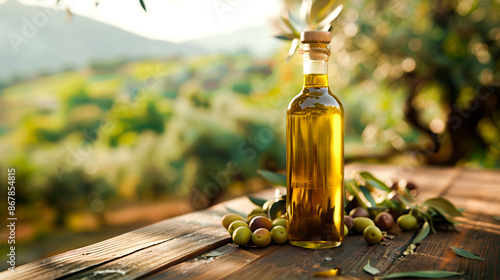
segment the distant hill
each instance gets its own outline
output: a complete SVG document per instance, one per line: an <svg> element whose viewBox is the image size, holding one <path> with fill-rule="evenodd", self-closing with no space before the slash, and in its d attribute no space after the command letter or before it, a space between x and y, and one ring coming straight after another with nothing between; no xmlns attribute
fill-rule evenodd
<svg viewBox="0 0 500 280"><path fill-rule="evenodd" d="M46 11L40 7L26 6L13 1L8 1L0 5L0 80L5 82L14 77L28 78L41 73L55 73L66 69L86 67L92 61L119 59L131 60L144 58L177 55L183 55L187 56L215 52L236 52L246 49L258 55L266 55L275 50L278 42L270 36L270 31L265 26L246 29L233 34L224 35L181 43L173 43L148 39L97 21L76 15L71 21L67 21L65 11L59 11L47 16L48 22L38 27L31 39L22 34L28 20L32 23L34 15L43 13L47 15ZM11 41L20 40L24 42L18 44L18 53L14 48Z"/></svg>

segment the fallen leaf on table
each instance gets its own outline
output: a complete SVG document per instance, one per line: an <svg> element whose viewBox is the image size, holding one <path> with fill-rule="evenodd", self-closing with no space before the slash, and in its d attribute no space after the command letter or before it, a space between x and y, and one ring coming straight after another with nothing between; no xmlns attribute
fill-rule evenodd
<svg viewBox="0 0 500 280"><path fill-rule="evenodd" d="M366 264L363 268L363 270L366 272L372 275L376 275L380 273L380 271L374 267L370 265L369 260L367 264L367 266Z"/></svg>
<svg viewBox="0 0 500 280"><path fill-rule="evenodd" d="M451 246L452 250L459 256L471 259L477 260L484 261L484 258L483 258L465 250L455 247Z"/></svg>
<svg viewBox="0 0 500 280"><path fill-rule="evenodd" d="M429 270L427 271L423 271L401 272L393 273L391 274L385 275L381 277L377 277L376 279L382 279L380 280L387 279L408 278L423 278L432 279L449 277L454 276L462 275L465 273L463 272L454 272L450 271L434 270Z"/></svg>
<svg viewBox="0 0 500 280"><path fill-rule="evenodd" d="M421 241L426 238L430 231L430 227L428 222L426 221L423 225L421 229L417 235L415 237L412 242L413 243L415 244Z"/></svg>

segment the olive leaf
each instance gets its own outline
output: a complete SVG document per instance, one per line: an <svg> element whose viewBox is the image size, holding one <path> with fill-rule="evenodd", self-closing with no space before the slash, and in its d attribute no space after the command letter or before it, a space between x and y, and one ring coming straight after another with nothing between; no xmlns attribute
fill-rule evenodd
<svg viewBox="0 0 500 280"><path fill-rule="evenodd" d="M399 202L385 198L383 202L381 204L384 206L386 206L391 210L397 213L401 212L402 210L401 204Z"/></svg>
<svg viewBox="0 0 500 280"><path fill-rule="evenodd" d="M429 279L442 278L454 276L462 275L465 273L463 272L457 272L438 270L429 270L425 271L421 271L403 272L399 272L386 275L383 276L377 279L387 279L408 278L427 278Z"/></svg>
<svg viewBox="0 0 500 280"><path fill-rule="evenodd" d="M144 11L147 11L146 8L144 1L145 0L139 0L139 2Z"/></svg>
<svg viewBox="0 0 500 280"><path fill-rule="evenodd" d="M384 183L378 179L370 173L366 171L359 172L359 174L362 178L364 178L367 184L374 187L387 192L391 192L392 190Z"/></svg>
<svg viewBox="0 0 500 280"><path fill-rule="evenodd" d="M443 198L435 198L427 199L422 205L424 206L431 207L441 214L443 215L447 215L455 217L458 216L463 216L461 212L456 209L454 205L447 200Z"/></svg>
<svg viewBox="0 0 500 280"><path fill-rule="evenodd" d="M270 182L276 185L286 186L287 184L287 180L286 175L280 174L265 170L260 169L256 172Z"/></svg>
<svg viewBox="0 0 500 280"><path fill-rule="evenodd" d="M477 255L467 251L466 250L451 246L451 249L459 256L471 259L477 260L484 261L484 258L481 257Z"/></svg>
<svg viewBox="0 0 500 280"><path fill-rule="evenodd" d="M299 39L298 38L294 38L292 41L289 51L286 58L285 63L288 63L295 53L296 53L298 46Z"/></svg>
<svg viewBox="0 0 500 280"><path fill-rule="evenodd" d="M402 193L411 201L415 201L416 199L414 195L412 195L410 191L408 190L410 189L405 188L403 190L402 188Z"/></svg>
<svg viewBox="0 0 500 280"><path fill-rule="evenodd" d="M377 206L376 205L376 203L374 199L368 190L363 186L359 186L359 188L365 197L371 205L373 207Z"/></svg>
<svg viewBox="0 0 500 280"><path fill-rule="evenodd" d="M363 268L363 270L366 272L372 275L376 275L380 273L380 271L374 267L370 265L369 260L367 264L367 266L366 264Z"/></svg>
<svg viewBox="0 0 500 280"><path fill-rule="evenodd" d="M440 211L433 207L428 207L428 209L434 213L434 219L436 222L440 222L443 221L450 225L454 226L453 225L458 223L458 222L444 215Z"/></svg>
<svg viewBox="0 0 500 280"><path fill-rule="evenodd" d="M356 197L359 203L363 208L367 208L367 206L363 199L360 197L356 182L352 179L345 181L345 186L348 192Z"/></svg>
<svg viewBox="0 0 500 280"><path fill-rule="evenodd" d="M290 17L290 13L284 10L283 10L281 15L281 19L284 24L288 27L291 32L297 36L300 36L300 34L296 29L291 22Z"/></svg>
<svg viewBox="0 0 500 280"><path fill-rule="evenodd" d="M268 217L272 220L273 220L282 215L286 213L286 202L282 200L280 200L271 204L268 211Z"/></svg>
<svg viewBox="0 0 500 280"><path fill-rule="evenodd" d="M430 227L429 222L426 221L423 225L421 229L417 235L415 237L412 242L414 244L416 244L421 241L427 237L430 231Z"/></svg>
<svg viewBox="0 0 500 280"><path fill-rule="evenodd" d="M339 5L337 8L324 19L319 23L318 23L316 28L322 28L326 26L331 24L332 21L336 19L341 12L343 8L343 5Z"/></svg>
<svg viewBox="0 0 500 280"><path fill-rule="evenodd" d="M312 4L310 14L311 18L311 22L320 21L324 19L331 11L333 7L336 2L336 0L317 0Z"/></svg>
<svg viewBox="0 0 500 280"><path fill-rule="evenodd" d="M433 219L429 214L424 211L421 211L417 208L414 210L421 214L425 217L426 222L429 222L430 228L430 229L433 233L437 233L436 232L434 225Z"/></svg>
<svg viewBox="0 0 500 280"><path fill-rule="evenodd" d="M225 205L226 210L231 213L237 214L243 217L247 217L248 216L244 213L234 209L230 208L226 206Z"/></svg>
<svg viewBox="0 0 500 280"><path fill-rule="evenodd" d="M311 11L313 3L313 0L303 0L301 6L300 12L300 16L302 21L308 24L310 24L312 19L311 18Z"/></svg>
<svg viewBox="0 0 500 280"><path fill-rule="evenodd" d="M398 188L397 193L399 196L400 201L405 205L409 207L413 207L414 201L415 203L415 198L406 190L399 189Z"/></svg>
<svg viewBox="0 0 500 280"><path fill-rule="evenodd" d="M264 207L263 206L266 202L268 200L259 198L252 196L248 196L249 200L254 204L260 207Z"/></svg>
<svg viewBox="0 0 500 280"><path fill-rule="evenodd" d="M293 41L291 40L295 39L296 35L295 34L287 33L289 34L284 34L275 36L275 38L283 40Z"/></svg>
<svg viewBox="0 0 500 280"><path fill-rule="evenodd" d="M331 26L332 21L335 20L343 9L343 5L338 5L335 9L331 10L335 6L336 0L303 0L300 7L300 20L293 17L291 11L296 5L287 0L285 3L284 8L281 13L278 20L274 21L273 24L281 33L275 36L275 38L289 41L293 40L289 51L285 58L286 64L297 51L300 34L301 31L306 30L317 30L328 31Z"/></svg>

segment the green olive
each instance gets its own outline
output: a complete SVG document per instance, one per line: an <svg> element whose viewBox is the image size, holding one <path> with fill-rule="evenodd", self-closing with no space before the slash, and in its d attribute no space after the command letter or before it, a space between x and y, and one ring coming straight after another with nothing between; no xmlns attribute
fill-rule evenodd
<svg viewBox="0 0 500 280"><path fill-rule="evenodd" d="M370 244L378 244L382 239L382 234L381 230L377 227L373 225L366 227L363 233L363 236L366 242L367 242Z"/></svg>
<svg viewBox="0 0 500 280"><path fill-rule="evenodd" d="M222 224L227 230L229 226L232 222L233 222L237 220L245 221L245 219L241 216L237 214L233 213L228 213L222 217Z"/></svg>
<svg viewBox="0 0 500 280"><path fill-rule="evenodd" d="M348 235L349 231L348 227L344 224L344 237Z"/></svg>
<svg viewBox="0 0 500 280"><path fill-rule="evenodd" d="M277 226L284 226L282 227L287 228L287 220L285 219L276 219L272 222L272 226L273 228Z"/></svg>
<svg viewBox="0 0 500 280"><path fill-rule="evenodd" d="M263 208L258 207L258 208L253 209L248 215L249 216L256 214L266 214L266 213Z"/></svg>
<svg viewBox="0 0 500 280"><path fill-rule="evenodd" d="M353 226L352 230L357 233L362 234L364 231L366 227L373 225L373 226L375 225L373 221L371 219L364 217L356 217L358 218L354 218Z"/></svg>
<svg viewBox="0 0 500 280"><path fill-rule="evenodd" d="M402 230L406 231L410 231L415 229L417 225L417 219L413 216L409 214L404 214L406 215L401 215L397 220L397 224Z"/></svg>
<svg viewBox="0 0 500 280"><path fill-rule="evenodd" d="M228 229L229 234L232 236L235 230L240 227L250 227L243 221L238 221L240 220L232 222Z"/></svg>
<svg viewBox="0 0 500 280"><path fill-rule="evenodd" d="M272 239L275 243L280 244L281 244L285 243L288 239L288 232L286 228L282 226L278 225L278 226L273 227L270 233L271 233Z"/></svg>
<svg viewBox="0 0 500 280"><path fill-rule="evenodd" d="M233 232L232 238L233 242L238 245L243 246L247 245L250 241L252 237L252 233L250 229L246 227L243 226L238 228Z"/></svg>
<svg viewBox="0 0 500 280"><path fill-rule="evenodd" d="M272 239L271 234L266 228L260 228L256 230L255 230L252 235L252 241L256 246L261 247L265 247L269 245Z"/></svg>

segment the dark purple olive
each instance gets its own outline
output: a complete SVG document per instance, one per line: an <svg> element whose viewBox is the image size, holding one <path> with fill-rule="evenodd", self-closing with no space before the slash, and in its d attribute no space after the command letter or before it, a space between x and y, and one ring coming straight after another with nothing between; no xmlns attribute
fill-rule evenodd
<svg viewBox="0 0 500 280"><path fill-rule="evenodd" d="M390 229L393 225L394 224L394 220L393 216L389 213L385 212L382 212L377 215L374 220L376 226L382 230L386 231Z"/></svg>
<svg viewBox="0 0 500 280"><path fill-rule="evenodd" d="M368 211L364 208L360 206L353 209L349 214L350 216L354 218L359 217L365 217L369 218L370 216Z"/></svg>
<svg viewBox="0 0 500 280"><path fill-rule="evenodd" d="M349 231L352 229L354 221L353 217L346 215L344 217L344 225L346 225Z"/></svg>
<svg viewBox="0 0 500 280"><path fill-rule="evenodd" d="M407 182L406 186L405 186L408 190L412 190L417 189L416 183L415 185L413 182Z"/></svg>

